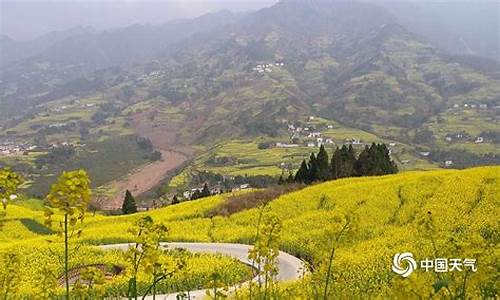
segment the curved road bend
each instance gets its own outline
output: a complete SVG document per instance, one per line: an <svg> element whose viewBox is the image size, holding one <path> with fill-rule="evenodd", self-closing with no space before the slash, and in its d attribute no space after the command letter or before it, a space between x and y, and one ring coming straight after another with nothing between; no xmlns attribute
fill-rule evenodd
<svg viewBox="0 0 500 300"><path fill-rule="evenodd" d="M193 243L174 242L170 243L161 243L162 247L171 249L180 248L196 253L202 253L221 254L233 257L246 264L251 266L252 262L248 258L248 251L252 246L242 244L220 243ZM299 259L287 253L280 251L277 259L279 268L277 279L280 281L296 280L301 277L305 269L304 263ZM100 248L104 250L112 249L127 250L132 244L123 243L123 244L100 245ZM190 299L203 299L206 295L206 290L198 290L194 291L189 291ZM172 300L176 299L177 293L172 294L162 295L156 295L155 299ZM235 286L230 289L234 290L240 286ZM145 298L148 299L152 299L152 295Z"/></svg>

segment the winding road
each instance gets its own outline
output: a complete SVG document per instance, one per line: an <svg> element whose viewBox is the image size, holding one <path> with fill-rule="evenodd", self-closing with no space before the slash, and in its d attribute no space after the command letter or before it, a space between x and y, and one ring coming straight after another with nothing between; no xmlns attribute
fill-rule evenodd
<svg viewBox="0 0 500 300"><path fill-rule="evenodd" d="M252 265L252 262L248 258L248 251L252 246L242 244L220 243L192 243L174 242L172 243L161 243L161 247L173 249L178 248L184 249L196 253L202 253L221 254L230 256L248 265ZM287 253L280 251L277 259L279 268L277 279L280 281L287 281L300 279L305 270L305 265L301 260ZM119 244L103 245L99 246L101 249L106 250L111 249L126 250L135 244ZM206 295L206 290L189 291L189 299L203 299ZM157 295L154 299L175 300L178 293L173 293L175 294ZM230 291L234 291L245 283L231 287ZM153 299L151 295L145 299ZM255 277L253 280L257 280Z"/></svg>

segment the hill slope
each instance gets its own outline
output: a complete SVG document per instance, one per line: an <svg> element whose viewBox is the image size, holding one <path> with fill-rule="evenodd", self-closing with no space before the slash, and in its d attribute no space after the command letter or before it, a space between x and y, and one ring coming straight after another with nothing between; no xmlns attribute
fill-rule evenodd
<svg viewBox="0 0 500 300"><path fill-rule="evenodd" d="M264 217L277 216L283 221L283 228L280 237L281 248L299 256L311 263L314 271L312 276L283 290L284 295L310 297L314 296L314 288L322 285L332 243L336 246L333 273L334 283L332 288L335 295L367 297L377 295L391 298L435 295L460 295L467 275L465 295L472 298L498 295L498 287L495 282L498 275L498 234L500 227L497 217L500 213L500 167L484 167L459 171L408 172L403 174L379 177L345 179L312 186L300 191L285 195L269 203L263 211ZM130 216L110 217L97 216L86 219L82 240L87 243L98 244L130 240L126 230L134 220L146 215L165 222L170 229L168 239L172 241L210 241L252 243L259 214L258 208L243 211L227 217L218 216L211 218L205 217L212 209L223 202L223 195L210 198L188 202L149 212ZM410 252L419 260L426 258L477 258L477 272L432 273L418 269L406 280L393 273L390 267L393 255L398 252ZM32 233L20 217L41 222L42 212L34 212L12 205L7 212L7 221L2 229L3 237L0 247L4 252L17 244L29 247L41 243L46 237Z"/></svg>
<svg viewBox="0 0 500 300"><path fill-rule="evenodd" d="M287 131L287 125L310 127L305 122L309 116L322 117L324 122L311 130L319 130L329 125L340 129L321 133L339 146L349 140L361 139L363 143L377 142L396 143L402 147L390 149L402 169L427 169L440 166L463 167L500 164L499 138L500 66L481 59L451 56L436 49L403 26L386 9L370 3L329 0L298 1L284 0L271 7L242 15L223 12L161 26L135 26L110 32L91 32L58 41L54 50L19 62L0 72L0 116L0 141L32 142L43 146L65 142L83 143L131 133L151 137L155 148L178 150L183 147L198 146L191 168L203 171L211 167L204 157L218 156L212 149L242 140L249 144L298 143L301 153L287 153L276 160L254 160L251 151L241 151L228 160L242 162L239 171L220 174L230 176L247 174L247 162L256 162L248 174L276 174L296 170L302 158L310 154L307 144L317 140ZM16 164L28 173L42 175L22 156ZM259 151L260 156L275 157L271 151ZM279 168L282 163L289 166L287 171ZM94 71L95 64L105 69Z"/></svg>

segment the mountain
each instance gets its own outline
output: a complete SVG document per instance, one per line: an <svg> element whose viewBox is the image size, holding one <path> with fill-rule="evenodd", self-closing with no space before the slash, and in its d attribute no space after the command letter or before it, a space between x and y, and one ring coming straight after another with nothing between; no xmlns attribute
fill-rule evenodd
<svg viewBox="0 0 500 300"><path fill-rule="evenodd" d="M9 36L2 35L0 39L0 48L1 52L0 61L0 68L14 62L32 57L48 49L52 46L74 36L76 36L95 33L94 29L87 27L75 27L70 29L61 31L55 31L44 35L35 39L27 41L17 41L8 37Z"/></svg>
<svg viewBox="0 0 500 300"><path fill-rule="evenodd" d="M185 37L200 32L207 31L218 26L222 26L239 18L242 13L234 13L227 11L222 11L215 13L207 14L195 19L171 21L162 25L133 25L128 27L103 31L96 31L89 28L76 28L67 31L50 33L33 41L2 45L0 46L5 49L4 64L10 63L23 58L32 63L48 62L52 64L61 64L65 65L78 64L84 65L86 70L93 71L99 68L117 66L132 65L138 63L143 63L161 56L169 47ZM23 49L22 54L16 53L15 49Z"/></svg>
<svg viewBox="0 0 500 300"><path fill-rule="evenodd" d="M333 0L284 0L258 11L240 14L224 11L194 19L167 23L161 26L133 26L112 31L83 33L61 40L34 56L3 68L0 73L1 139L44 142L48 144L68 142L87 144L84 139L102 141L107 138L132 134L150 138L155 149L180 151L192 160L184 166L186 173L179 175L185 183L193 173L209 169L225 175L278 174L296 169L301 160L311 153L310 144L318 141L304 133L290 132L288 125L320 131L325 139L335 140L336 145L359 140L358 144L377 142L393 144L391 151L401 169L423 169L448 166L461 167L500 163L499 138L500 66L489 58L451 54L433 45L401 23L397 17L382 6L370 3ZM292 153L283 153L267 145L296 143L298 149ZM216 168L217 156L230 165ZM42 169L43 176L51 176L50 168ZM91 150L85 149L88 153L79 157L91 157ZM32 161L26 161L26 168L32 167ZM92 145L94 151L103 145ZM277 167L286 162L287 168Z"/></svg>
<svg viewBox="0 0 500 300"><path fill-rule="evenodd" d="M472 2L464 1L441 1L418 3L420 2L388 1L376 1L382 6L395 15L400 23L408 27L409 29L439 48L454 54L471 54L490 58L500 61L500 49L498 45L498 32L499 28L498 17L500 6L499 1L476 1Z"/></svg>
<svg viewBox="0 0 500 300"><path fill-rule="evenodd" d="M278 85L282 90L281 95L287 95L305 107L300 108L306 112L310 111L346 123L351 126L373 131L379 126L391 125L402 128L413 128L421 126L430 119L456 104L461 104L466 100L494 104L499 98L497 83L500 68L495 64L482 64L494 66L491 70L482 70L480 66L471 64L471 58L454 58L430 45L403 26L398 24L397 19L380 7L371 4L341 1L282 1L272 7L261 10L248 16L232 26L218 29L205 39L197 37L181 44L175 58L179 62L188 64L196 56L202 61L217 60L227 62L232 70L243 70L250 65L268 61L285 61L289 78L288 86ZM222 75L225 69L205 66L206 73L212 71ZM277 113L290 103L281 102L273 111ZM269 120L269 110L260 109L267 112L263 118ZM243 115L234 112L239 121ZM203 102L210 100L204 97Z"/></svg>

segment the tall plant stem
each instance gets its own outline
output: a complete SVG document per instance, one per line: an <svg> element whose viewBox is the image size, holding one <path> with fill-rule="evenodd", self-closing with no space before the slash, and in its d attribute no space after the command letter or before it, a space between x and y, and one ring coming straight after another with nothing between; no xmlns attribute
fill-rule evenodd
<svg viewBox="0 0 500 300"><path fill-rule="evenodd" d="M68 214L64 214L64 241L65 247L64 258L65 278L66 298L66 300L69 300L69 278L68 274L69 270L68 265L69 256L68 252Z"/></svg>

